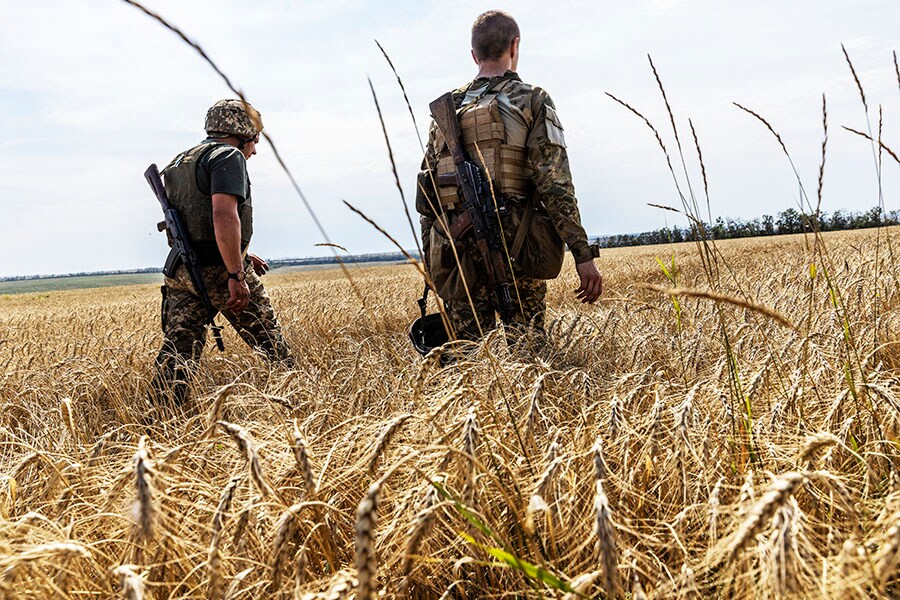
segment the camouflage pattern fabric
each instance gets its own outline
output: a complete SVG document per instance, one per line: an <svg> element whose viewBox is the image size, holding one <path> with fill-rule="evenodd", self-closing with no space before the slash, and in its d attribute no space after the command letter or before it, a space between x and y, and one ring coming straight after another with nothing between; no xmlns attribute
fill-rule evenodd
<svg viewBox="0 0 900 600"><path fill-rule="evenodd" d="M500 313L494 290L489 286L486 266L473 240L470 236L461 243L462 251L473 257L473 271L468 286L472 302L467 299L446 301L445 304L456 339L476 341L484 334L497 327L496 313ZM510 292L516 306L511 314L503 322L507 330L507 339L512 344L525 332L543 332L546 301L547 283L543 280L517 276L515 280L515 287Z"/></svg>
<svg viewBox="0 0 900 600"><path fill-rule="evenodd" d="M503 80L509 80L502 88L513 107L520 111L530 125L526 143L529 165L534 173L535 196L544 206L562 240L566 243L577 263L588 262L592 257L586 233L582 226L564 140L563 130L550 95L543 89L523 83L517 74L511 71L499 77L477 79L453 92L453 97L457 107L461 106L468 90L474 86L493 88ZM423 250L427 256L430 230L438 216L440 209L431 176L439 158L434 147L437 126L432 123L427 147L417 185L416 207L421 216Z"/></svg>
<svg viewBox="0 0 900 600"><path fill-rule="evenodd" d="M470 289L472 297L472 305L466 300L445 302L445 306L457 339L476 341L481 338L481 331L485 334L497 327L496 313L498 312L494 292L488 286L481 284ZM522 335L529 332L542 333L544 325L547 286L546 281L528 278L516 280L518 293L512 291L513 298L522 301L504 323L507 330L507 339L512 345Z"/></svg>
<svg viewBox="0 0 900 600"><path fill-rule="evenodd" d="M262 130L263 126L260 113L247 102L246 106L240 99L224 99L218 101L208 110L205 121L205 131L211 133L233 135L247 139L252 138ZM214 137L225 137L218 135Z"/></svg>
<svg viewBox="0 0 900 600"><path fill-rule="evenodd" d="M200 297L196 295L185 267L181 264L176 271L174 278L166 278L163 290L162 325L165 340L155 362L155 372L152 384L153 394L157 400L165 399L170 393L175 402L182 402L187 398L189 381L206 343L205 311ZM211 302L230 323L249 346L262 352L270 361L292 366L293 361L268 296L259 278L248 261L245 265L246 280L250 294L249 304L242 312L235 314L224 307L229 296L227 271L223 265L202 267L203 276Z"/></svg>
<svg viewBox="0 0 900 600"><path fill-rule="evenodd" d="M529 126L526 141L528 165L534 173L533 180L535 201L543 204L555 229L569 248L577 263L589 262L592 257L585 230L582 226L567 155L563 130L550 95L541 88L524 84L516 73L509 72L499 77L477 79L452 93L457 108L462 105L469 89L502 86L511 106L522 114ZM480 336L477 321L484 333L496 327L496 309L493 292L489 287L482 259L469 238L462 241L463 251L476 262L474 281L467 281L473 301L444 298L457 339L477 340ZM416 208L420 215L423 252L427 264L431 256L432 229L439 218L446 218L450 224L460 209L442 213L435 187L434 176L439 157L435 149L437 126L432 122L428 144L417 182ZM546 282L517 274L518 296L521 300L521 306L506 324L511 335L508 340L514 343L519 330L543 333L546 290ZM521 210L525 203L523 198L507 197L510 211ZM439 290L444 283L434 278L435 273L441 271L442 265L426 265ZM508 243L515 232L505 231Z"/></svg>

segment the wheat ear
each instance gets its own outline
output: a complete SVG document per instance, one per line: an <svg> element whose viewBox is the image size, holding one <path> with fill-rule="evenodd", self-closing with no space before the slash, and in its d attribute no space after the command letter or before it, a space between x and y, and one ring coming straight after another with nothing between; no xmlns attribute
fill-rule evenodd
<svg viewBox="0 0 900 600"><path fill-rule="evenodd" d="M269 496L270 488L265 479L254 442L247 431L241 426L231 423L223 421L217 422L235 442L239 450L244 456L247 462L251 479L258 490L263 497Z"/></svg>
<svg viewBox="0 0 900 600"><path fill-rule="evenodd" d="M144 596L144 579L135 572L136 567L133 565L122 565L114 569L113 573L119 577L120 589L122 596L124 600L143 600Z"/></svg>
<svg viewBox="0 0 900 600"><path fill-rule="evenodd" d="M373 451L368 462L367 468L370 474L374 474L379 459L381 455L386 449L392 438L403 423L411 417L411 414L402 414L388 423L377 438Z"/></svg>
<svg viewBox="0 0 900 600"><path fill-rule="evenodd" d="M146 437L142 435L133 462L133 468L135 477L136 495L133 512L135 521L138 526L138 533L141 540L148 540L152 537L154 512L152 487L150 480L151 471L148 454L146 448Z"/></svg>
<svg viewBox="0 0 900 600"><path fill-rule="evenodd" d="M797 463L800 467L810 468L813 458L819 450L836 445L840 445L840 441L836 436L829 432L819 432L806 438L798 454Z"/></svg>
<svg viewBox="0 0 900 600"><path fill-rule="evenodd" d="M797 489L806 480L806 475L799 472L789 472L776 479L752 508L736 532L726 551L726 558L729 562L734 560L753 538L769 521L780 508L785 505Z"/></svg>
<svg viewBox="0 0 900 600"><path fill-rule="evenodd" d="M603 567L603 573L604 589L610 597L617 597L621 595L621 587L618 569L618 555L616 543L616 534L607 497L603 488L603 481L598 478L595 482L595 494L594 498L595 518L596 552Z"/></svg>
<svg viewBox="0 0 900 600"><path fill-rule="evenodd" d="M224 521L229 510L238 484L242 479L241 475L232 478L222 491L212 523L213 534L207 554L208 598L220 598L221 586L221 559L220 546Z"/></svg>
<svg viewBox="0 0 900 600"><path fill-rule="evenodd" d="M875 558L876 564L876 572L879 582L884 585L891 577L897 573L898 565L900 565L900 513L894 515L893 519L894 523L888 530L880 545L879 550Z"/></svg>
<svg viewBox="0 0 900 600"><path fill-rule="evenodd" d="M302 435L295 419L293 422L293 434L292 447L297 465L303 479L308 497L314 498L317 492L316 479L311 464L308 448L308 443Z"/></svg>
<svg viewBox="0 0 900 600"><path fill-rule="evenodd" d="M271 579L269 589L270 593L274 593L278 588L280 581L282 559L285 553L285 549L289 541L294 535L297 529L296 519L297 515L304 506L303 504L296 504L284 512L278 522L273 542L273 548L270 562L271 572Z"/></svg>
<svg viewBox="0 0 900 600"><path fill-rule="evenodd" d="M375 529L377 517L377 507L381 484L381 479L370 486L366 495L357 508L356 529L356 564L358 584L357 593L358 600L370 600L375 593L376 587L377 559L375 545Z"/></svg>
<svg viewBox="0 0 900 600"><path fill-rule="evenodd" d="M436 486L430 485L421 508L417 514L414 521L407 531L407 540L405 553L402 561L400 570L402 578L401 588L404 592L408 592L409 582L409 576L412 571L414 558L422 542L429 534L434 523L436 508L438 504L438 494Z"/></svg>

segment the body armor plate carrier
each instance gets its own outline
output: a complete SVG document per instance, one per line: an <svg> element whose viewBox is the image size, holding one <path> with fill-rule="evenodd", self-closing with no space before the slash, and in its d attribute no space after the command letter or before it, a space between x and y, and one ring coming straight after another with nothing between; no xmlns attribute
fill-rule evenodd
<svg viewBox="0 0 900 600"><path fill-rule="evenodd" d="M513 198L525 198L533 191L532 171L528 164L525 142L523 135L512 135L502 113L507 112L509 122L518 117L511 112L517 109L505 106L501 110L501 101L505 99L502 85L494 89L487 89L470 102L457 110L464 147L469 158L484 169L486 175L492 182L494 193ZM442 182L455 176L456 168L439 128L436 133L435 146L438 150L439 158L437 165L438 181ZM459 206L458 187L451 185L442 185L438 187L439 201L446 209L451 210ZM525 129L526 124L508 123L517 129Z"/></svg>
<svg viewBox="0 0 900 600"><path fill-rule="evenodd" d="M215 247L216 238L213 224L212 203L210 194L201 190L197 175L197 166L204 156L217 147L225 145L220 142L204 142L179 155L163 170L165 187L171 203L178 211L191 242L198 247L210 244ZM252 235L252 201L247 198L239 200L238 208L241 225L241 247L246 249Z"/></svg>

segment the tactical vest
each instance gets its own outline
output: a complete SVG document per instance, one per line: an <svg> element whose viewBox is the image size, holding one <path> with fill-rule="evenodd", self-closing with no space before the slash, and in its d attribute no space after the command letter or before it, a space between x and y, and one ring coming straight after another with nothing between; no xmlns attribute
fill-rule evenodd
<svg viewBox="0 0 900 600"><path fill-rule="evenodd" d="M177 209L190 240L198 253L202 253L204 248L212 244L211 250L215 249L216 240L213 222L212 200L210 194L202 191L198 179L198 163L216 147L226 145L218 141L203 143L177 156L163 171L165 188L171 204ZM238 209L241 226L241 249L246 248L252 235L252 202L249 193L247 198L239 200ZM208 180L205 187L209 189Z"/></svg>
<svg viewBox="0 0 900 600"><path fill-rule="evenodd" d="M524 135L511 135L502 117L500 102L506 83L487 89L478 97L458 109L457 114L460 125L462 141L469 160L481 166L492 183L494 191L507 197L524 198L531 194L533 171L528 164ZM435 147L439 151L437 167L438 180L447 180L447 176L453 176L456 172L455 164L441 132L438 128L436 132ZM447 209L455 209L460 202L457 186L438 186L439 202ZM523 120L518 129L528 129ZM511 111L516 109L506 108Z"/></svg>

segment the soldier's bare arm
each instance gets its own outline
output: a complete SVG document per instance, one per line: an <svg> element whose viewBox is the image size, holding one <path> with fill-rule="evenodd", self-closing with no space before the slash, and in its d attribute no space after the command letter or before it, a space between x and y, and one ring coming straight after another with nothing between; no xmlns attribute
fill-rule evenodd
<svg viewBox="0 0 900 600"><path fill-rule="evenodd" d="M230 194L217 193L212 195L213 223L217 245L228 273L234 273L243 272L243 260L241 254L241 224L238 211L238 198ZM232 311L239 312L246 307L249 300L249 290L246 282L228 278L229 297L225 307Z"/></svg>

